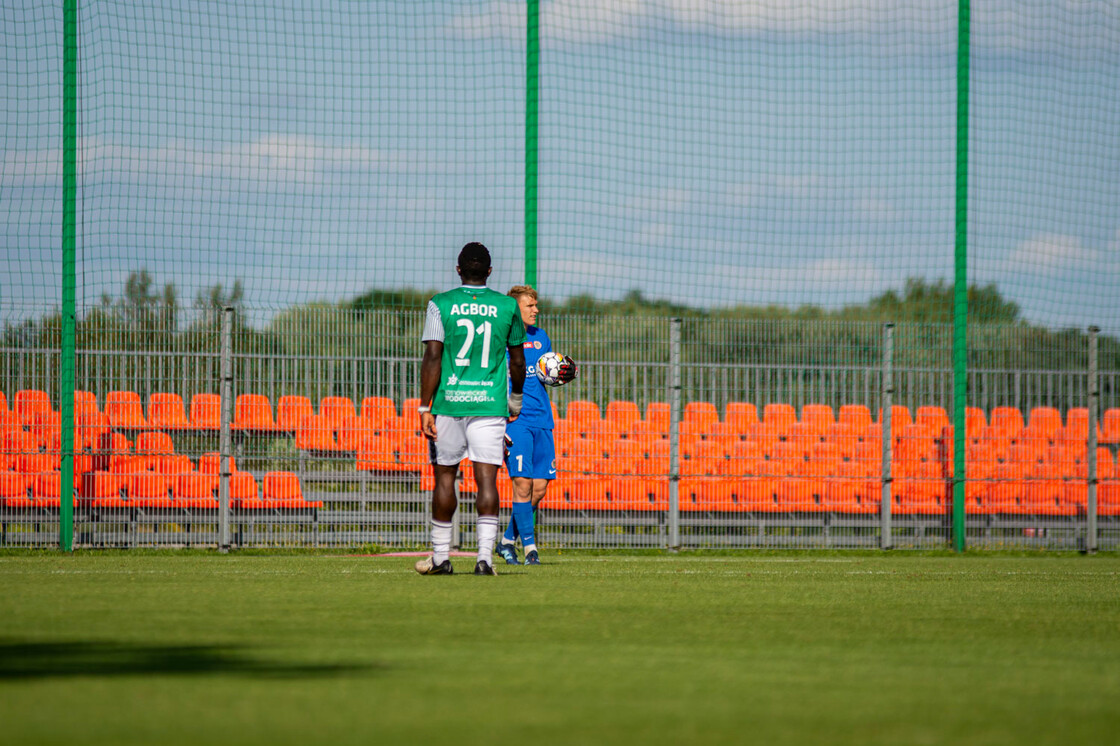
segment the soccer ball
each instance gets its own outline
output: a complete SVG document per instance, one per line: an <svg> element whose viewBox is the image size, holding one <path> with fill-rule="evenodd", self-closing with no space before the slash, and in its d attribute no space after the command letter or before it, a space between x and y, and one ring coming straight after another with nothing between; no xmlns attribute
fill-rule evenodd
<svg viewBox="0 0 1120 746"><path fill-rule="evenodd" d="M553 387L562 385L560 378L560 369L564 361L564 357L558 353L549 351L545 353L538 359L535 371L538 378L544 385Z"/></svg>

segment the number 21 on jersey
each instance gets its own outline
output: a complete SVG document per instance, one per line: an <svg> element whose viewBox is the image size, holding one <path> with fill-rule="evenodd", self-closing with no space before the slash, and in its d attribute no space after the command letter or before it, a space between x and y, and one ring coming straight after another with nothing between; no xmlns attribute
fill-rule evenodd
<svg viewBox="0 0 1120 746"><path fill-rule="evenodd" d="M457 326L466 328L466 338L456 355L454 361L455 366L469 366L472 347L476 336L480 336L482 340L481 359L481 365L485 368L489 367L489 361L491 345L491 335L492 329L491 322L487 321L476 326L471 319L461 318L457 320Z"/></svg>

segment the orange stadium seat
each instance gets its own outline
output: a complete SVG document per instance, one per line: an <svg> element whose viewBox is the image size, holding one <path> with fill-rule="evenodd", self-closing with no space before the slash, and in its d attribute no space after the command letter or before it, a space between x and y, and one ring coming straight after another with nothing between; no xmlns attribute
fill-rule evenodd
<svg viewBox="0 0 1120 746"><path fill-rule="evenodd" d="M338 423L336 430L336 440L339 451L358 452L362 439L375 433L376 429L374 421L352 415L346 417Z"/></svg>
<svg viewBox="0 0 1120 746"><path fill-rule="evenodd" d="M13 430L19 429L23 428L17 415L13 412L9 411L0 411L0 434Z"/></svg>
<svg viewBox="0 0 1120 746"><path fill-rule="evenodd" d="M408 421L410 427L419 428L419 414L418 409L420 402L420 398L409 398L404 400L401 407L401 418Z"/></svg>
<svg viewBox="0 0 1120 746"><path fill-rule="evenodd" d="M5 414L10 412L7 399L5 394L0 390L0 415Z"/></svg>
<svg viewBox="0 0 1120 746"><path fill-rule="evenodd" d="M893 486L892 493L893 498L892 509L903 515L933 515L942 513L945 509L944 502L948 483L944 475L940 464L928 461L904 461L892 465Z"/></svg>
<svg viewBox="0 0 1120 746"><path fill-rule="evenodd" d="M704 435L705 439L720 442L728 449L735 443L743 439L744 436L740 433L739 429L730 423L717 421L712 423L708 426L707 431Z"/></svg>
<svg viewBox="0 0 1120 746"><path fill-rule="evenodd" d="M267 396L256 394L241 394L235 399L234 416L231 429L244 432L257 433L269 433L277 430L277 426L274 418L271 404Z"/></svg>
<svg viewBox="0 0 1120 746"><path fill-rule="evenodd" d="M87 391L75 390L74 395L74 415L75 421L82 417L91 416L100 413L97 403L96 396L91 392Z"/></svg>
<svg viewBox="0 0 1120 746"><path fill-rule="evenodd" d="M57 471L41 471L34 474L32 480L32 502L34 508L59 508L61 501L61 474Z"/></svg>
<svg viewBox="0 0 1120 746"><path fill-rule="evenodd" d="M1088 408L1070 408L1066 414L1066 423L1058 432L1055 440L1064 441L1070 441L1079 440L1088 442ZM1100 437L1100 426L1098 422L1098 440Z"/></svg>
<svg viewBox="0 0 1120 746"><path fill-rule="evenodd" d="M780 441L780 436L778 428L775 425L763 422L759 422L752 426L748 434L748 440L755 442L759 447L762 453L768 456L772 454L774 448Z"/></svg>
<svg viewBox="0 0 1120 746"><path fill-rule="evenodd" d="M800 421L809 425L819 432L823 432L836 421L831 406L824 404L811 404L803 405Z"/></svg>
<svg viewBox="0 0 1120 746"><path fill-rule="evenodd" d="M1034 407L1031 411L1029 417L1029 423L1027 427L1049 436L1054 437L1063 426L1061 415L1057 409L1052 407Z"/></svg>
<svg viewBox="0 0 1120 746"><path fill-rule="evenodd" d="M393 446L397 456L397 470L413 473L419 473L423 467L431 462L429 441L420 433L418 426L418 415L410 420L417 424L408 429L399 429L395 431L393 439ZM404 421L403 416L400 421Z"/></svg>
<svg viewBox="0 0 1120 746"><path fill-rule="evenodd" d="M771 403L764 406L762 420L765 424L777 427L780 434L784 434L787 429L797 420L796 412L791 404L779 403Z"/></svg>
<svg viewBox="0 0 1120 746"><path fill-rule="evenodd" d="M939 433L946 427L951 425L951 421L946 411L942 406L921 406L916 410L914 422L927 427L934 433Z"/></svg>
<svg viewBox="0 0 1120 746"><path fill-rule="evenodd" d="M719 413L715 405L710 402L704 401L692 401L685 404L682 420L688 422L696 422L704 426L706 426L719 421Z"/></svg>
<svg viewBox="0 0 1120 746"><path fill-rule="evenodd" d="M48 413L41 413L34 416L28 427L28 431L34 439L37 448L45 449L54 444L54 450L59 450L61 437L61 413L52 411Z"/></svg>
<svg viewBox="0 0 1120 746"><path fill-rule="evenodd" d="M607 405L605 415L605 419L618 424L623 432L628 431L635 422L641 420L641 413L636 403L631 401L611 400Z"/></svg>
<svg viewBox="0 0 1120 746"><path fill-rule="evenodd" d="M786 441L794 445L803 457L808 456L817 444L821 442L823 437L823 431L819 431L813 423L793 422L787 429L785 435Z"/></svg>
<svg viewBox="0 0 1120 746"><path fill-rule="evenodd" d="M602 419L588 424L580 429L584 436L598 441L602 443L609 443L622 436L626 431L620 424L614 421L605 419Z"/></svg>
<svg viewBox="0 0 1120 746"><path fill-rule="evenodd" d="M217 475L197 472L182 473L171 483L175 507L206 509L215 509L219 507L217 494L219 479Z"/></svg>
<svg viewBox="0 0 1120 746"><path fill-rule="evenodd" d="M156 431L139 433L136 442L136 453L139 455L166 455L174 452L174 446L171 438L167 433Z"/></svg>
<svg viewBox="0 0 1120 746"><path fill-rule="evenodd" d="M262 497L256 498L242 498L239 505L243 509L301 509L322 507L321 501L305 501L300 483L297 475L291 472L281 471L268 472L264 477Z"/></svg>
<svg viewBox="0 0 1120 746"><path fill-rule="evenodd" d="M106 396L105 414L109 417L112 428L128 430L137 430L146 429L148 425L143 410L141 398L135 391L110 391Z"/></svg>
<svg viewBox="0 0 1120 746"><path fill-rule="evenodd" d="M754 404L749 402L728 402L725 415L725 422L733 427L739 433L744 435L749 431L750 427L758 422L758 417L757 410Z"/></svg>
<svg viewBox="0 0 1120 746"><path fill-rule="evenodd" d="M1114 461L1110 450L1102 447L1098 451L1098 515L1115 516L1120 515L1120 469Z"/></svg>
<svg viewBox="0 0 1120 746"><path fill-rule="evenodd" d="M149 459L149 468L153 471L169 476L174 476L195 471L195 464L186 454L165 453L153 455Z"/></svg>
<svg viewBox="0 0 1120 746"><path fill-rule="evenodd" d="M1024 427L1024 420L1021 412L1018 408L1002 406L993 408L989 421L989 430L996 429L1006 434L1009 439L1015 439Z"/></svg>
<svg viewBox="0 0 1120 746"><path fill-rule="evenodd" d="M327 420L336 431L344 419L357 416L355 405L349 397L339 396L331 396L320 399L319 414Z"/></svg>
<svg viewBox="0 0 1120 746"><path fill-rule="evenodd" d="M230 475L230 497L231 505L240 507L246 502L251 503L259 497L258 483L251 473L240 471Z"/></svg>
<svg viewBox="0 0 1120 746"><path fill-rule="evenodd" d="M633 423L631 426L628 437L644 444L647 448L651 447L654 441L667 439L669 435L667 423L663 428L659 423L644 420L640 420Z"/></svg>
<svg viewBox="0 0 1120 746"><path fill-rule="evenodd" d="M860 404L847 404L841 406L838 415L838 422L852 426L858 432L862 431L872 424L872 420L870 412L867 406Z"/></svg>
<svg viewBox="0 0 1120 746"><path fill-rule="evenodd" d="M310 398L300 395L286 395L279 398L277 408L277 429L286 432L295 433L301 421L306 417L314 416L314 410Z"/></svg>
<svg viewBox="0 0 1120 746"><path fill-rule="evenodd" d="M987 427L987 422L985 414L980 408L974 407L966 407L965 413L966 419L966 438L970 441L978 441L983 435Z"/></svg>
<svg viewBox="0 0 1120 746"><path fill-rule="evenodd" d="M100 412L84 414L81 418L76 418L75 424L76 432L83 448L91 451L99 449L104 435L110 432L110 423L108 417Z"/></svg>
<svg viewBox="0 0 1120 746"><path fill-rule="evenodd" d="M367 471L396 471L397 463L392 439L384 435L366 431L362 434L358 441L356 452L356 469Z"/></svg>
<svg viewBox="0 0 1120 746"><path fill-rule="evenodd" d="M216 475L220 475L220 454L216 452L206 452L199 458L198 471L203 474ZM234 457L230 455L228 466L231 473L236 473L238 470L235 463Z"/></svg>
<svg viewBox="0 0 1120 746"><path fill-rule="evenodd" d="M148 424L153 428L164 430L179 430L190 429L191 425L186 413L186 408L183 400L178 394L162 392L150 394L148 402Z"/></svg>
<svg viewBox="0 0 1120 746"><path fill-rule="evenodd" d="M206 393L199 393L192 397L190 405L190 420L192 429L204 431L219 431L221 422L221 395Z"/></svg>
<svg viewBox="0 0 1120 746"><path fill-rule="evenodd" d="M1101 422L1101 435L1100 442L1110 444L1120 443L1120 408L1110 408L1104 412Z"/></svg>
<svg viewBox="0 0 1120 746"><path fill-rule="evenodd" d="M564 418L570 423L583 424L597 423L602 419L598 405L593 402L584 400L575 400L568 403Z"/></svg>
<svg viewBox="0 0 1120 746"><path fill-rule="evenodd" d="M835 422L827 428L824 434L824 442L836 444L844 459L851 459L854 455L859 442L859 438L856 430L852 425L840 422Z"/></svg>
<svg viewBox="0 0 1120 746"><path fill-rule="evenodd" d="M379 396L373 396L362 399L360 416L374 424L375 428L379 428L386 422L396 419L398 416L395 404L391 398Z"/></svg>
<svg viewBox="0 0 1120 746"><path fill-rule="evenodd" d="M671 416L671 411L670 404L666 402L649 402L646 407L644 421L652 423L663 430L666 434L668 432Z"/></svg>
<svg viewBox="0 0 1120 746"><path fill-rule="evenodd" d="M897 435L894 439L894 451L893 456L896 460L912 462L934 460L938 457L935 431L928 426L915 422L895 431Z"/></svg>
<svg viewBox="0 0 1120 746"><path fill-rule="evenodd" d="M19 419L20 423L25 426L30 424L35 416L49 414L52 410L52 405L48 393L32 389L17 391L13 400L13 410Z"/></svg>
<svg viewBox="0 0 1120 746"><path fill-rule="evenodd" d="M618 438L603 449L605 457L602 461L603 471L613 476L640 473L641 465L645 458L645 453L640 443L632 439Z"/></svg>
<svg viewBox="0 0 1120 746"><path fill-rule="evenodd" d="M27 508L34 507L30 493L33 478L19 471L3 470L0 474L0 502L9 507L16 508Z"/></svg>
<svg viewBox="0 0 1120 746"><path fill-rule="evenodd" d="M144 471L127 476L125 489L129 504L141 507L171 507L173 503L170 493L170 480L164 475L156 472Z"/></svg>
<svg viewBox="0 0 1120 746"><path fill-rule="evenodd" d="M840 462L835 478L829 480L826 489L827 496L826 503L829 510L834 512L864 514L879 512L881 489L881 482L873 465L864 461L851 460Z"/></svg>
<svg viewBox="0 0 1120 746"><path fill-rule="evenodd" d="M308 451L333 452L338 450L330 420L321 415L315 415L303 418L296 432L295 444L297 449Z"/></svg>
<svg viewBox="0 0 1120 746"><path fill-rule="evenodd" d="M894 432L899 432L900 430L913 422L910 411L906 406L900 405L892 405L891 412L891 427ZM883 420L883 412L880 408L876 422L882 426Z"/></svg>

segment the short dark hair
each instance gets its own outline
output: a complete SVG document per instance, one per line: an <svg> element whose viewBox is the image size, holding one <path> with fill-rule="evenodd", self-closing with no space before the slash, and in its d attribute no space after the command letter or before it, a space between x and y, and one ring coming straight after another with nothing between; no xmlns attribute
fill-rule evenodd
<svg viewBox="0 0 1120 746"><path fill-rule="evenodd" d="M463 247L458 256L458 266L463 280L485 280L491 267L491 259L489 251L481 242L470 242Z"/></svg>

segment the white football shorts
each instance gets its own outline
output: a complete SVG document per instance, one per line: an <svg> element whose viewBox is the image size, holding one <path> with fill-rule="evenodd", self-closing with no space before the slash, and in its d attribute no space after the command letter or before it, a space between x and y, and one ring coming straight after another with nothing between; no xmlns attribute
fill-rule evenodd
<svg viewBox="0 0 1120 746"><path fill-rule="evenodd" d="M432 445L433 461L440 465L448 466L457 465L465 455L473 462L501 465L504 461L504 438L507 418L499 416L456 417L444 415L436 415L436 439Z"/></svg>

